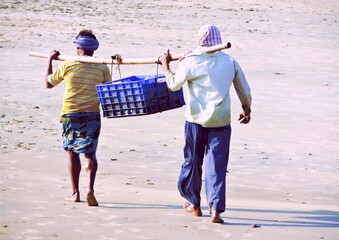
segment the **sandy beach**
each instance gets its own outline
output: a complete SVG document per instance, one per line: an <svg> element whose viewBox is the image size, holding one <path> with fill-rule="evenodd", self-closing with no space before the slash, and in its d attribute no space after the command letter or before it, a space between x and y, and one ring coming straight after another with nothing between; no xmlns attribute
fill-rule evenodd
<svg viewBox="0 0 339 240"><path fill-rule="evenodd" d="M192 239L311 240L316 239L337 240L339 235L339 73L339 2L334 0L314 1L251 0L237 1L153 1L141 0L93 1L1 0L0 5L0 99L0 158L2 165L0 169L0 239L98 239L102 240L159 239ZM187 214L182 207L183 201L176 188L177 179L183 159L183 133L185 107L150 115L125 118L103 119L98 153L99 166L95 191L100 207L88 207L85 201L86 185L85 170L81 174L82 203L70 203L62 200L71 193L66 154L62 148L59 115L62 102L63 85L50 89L43 88L47 63L46 59L30 57L28 51L48 53L55 48L65 55L75 55L75 49L71 40L83 27L92 29L101 43L95 56L108 58L116 53L126 58L158 57L168 49L175 55L196 47L196 32L204 23L212 23L219 27L224 42L232 42L232 48L225 51L237 59L242 67L251 86L253 95L252 120L249 125L241 125L236 121L242 106L232 89L232 135L229 171L227 178L227 209L223 216L226 224L211 224L203 190L202 195L203 216L198 218ZM156 65L120 65L121 76L153 74L162 69ZM113 71L113 79L121 78L115 65L110 67ZM177 63L173 62L171 67L175 70Z"/></svg>

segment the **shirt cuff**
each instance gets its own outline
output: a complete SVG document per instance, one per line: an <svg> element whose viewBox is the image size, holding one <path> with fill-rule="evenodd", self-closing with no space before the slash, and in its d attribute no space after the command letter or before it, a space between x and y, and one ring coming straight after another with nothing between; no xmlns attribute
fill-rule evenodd
<svg viewBox="0 0 339 240"><path fill-rule="evenodd" d="M47 82L54 86L56 85L52 82L51 77L51 75L48 75L47 81L49 81Z"/></svg>

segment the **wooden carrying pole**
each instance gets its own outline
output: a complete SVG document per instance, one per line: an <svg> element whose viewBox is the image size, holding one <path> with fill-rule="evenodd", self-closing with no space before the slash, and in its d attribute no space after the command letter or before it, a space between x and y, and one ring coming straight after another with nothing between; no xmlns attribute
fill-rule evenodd
<svg viewBox="0 0 339 240"><path fill-rule="evenodd" d="M158 63L159 59L157 58L122 58L120 61L116 59L108 58L99 58L93 57L79 56L75 56L59 55L57 59L58 60L63 61L67 60L76 61L87 63L92 63L113 64L153 64ZM206 47L202 48L202 52L209 53L210 53L221 50L230 48L231 44L228 42L225 44L221 44L210 47ZM37 52L30 51L28 56L43 58L47 58L50 56L47 54L45 54ZM172 61L174 61L178 60L183 57L184 57L184 54L179 54L175 55L172 55Z"/></svg>

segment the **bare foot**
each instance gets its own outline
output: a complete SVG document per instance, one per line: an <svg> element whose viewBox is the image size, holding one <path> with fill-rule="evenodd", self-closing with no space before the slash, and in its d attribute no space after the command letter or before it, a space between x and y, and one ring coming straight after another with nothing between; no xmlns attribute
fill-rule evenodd
<svg viewBox="0 0 339 240"><path fill-rule="evenodd" d="M183 207L185 208L186 212L190 213L196 216L202 216L202 212L200 207L195 206L192 204L188 202L187 202L185 203L184 203Z"/></svg>
<svg viewBox="0 0 339 240"><path fill-rule="evenodd" d="M221 218L220 213L220 212L213 210L212 213L212 223L218 223L223 224L224 222L225 221Z"/></svg>
<svg viewBox="0 0 339 240"><path fill-rule="evenodd" d="M87 196L87 198L86 198L88 206L98 206L98 203L94 195L94 193L88 193Z"/></svg>
<svg viewBox="0 0 339 240"><path fill-rule="evenodd" d="M73 193L73 195L69 197L63 199L69 202L80 202L80 193Z"/></svg>

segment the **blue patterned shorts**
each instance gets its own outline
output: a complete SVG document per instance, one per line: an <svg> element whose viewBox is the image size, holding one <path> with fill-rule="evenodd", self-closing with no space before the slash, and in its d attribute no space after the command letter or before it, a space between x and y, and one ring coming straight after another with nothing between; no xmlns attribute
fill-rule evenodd
<svg viewBox="0 0 339 240"><path fill-rule="evenodd" d="M63 138L63 148L67 151L72 151L76 153L91 153L96 152L101 126L101 122L100 113L91 112L87 113L80 113L66 114L62 116Z"/></svg>

